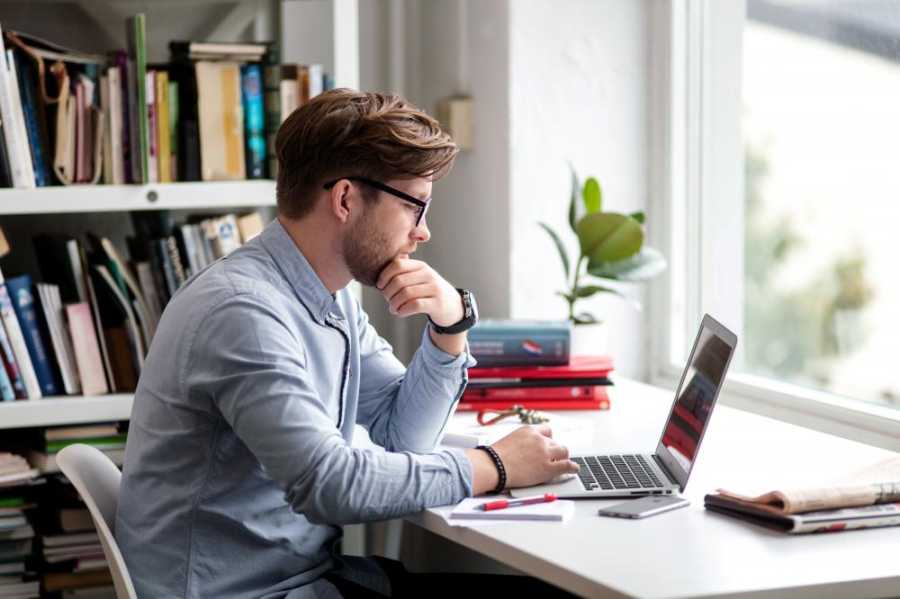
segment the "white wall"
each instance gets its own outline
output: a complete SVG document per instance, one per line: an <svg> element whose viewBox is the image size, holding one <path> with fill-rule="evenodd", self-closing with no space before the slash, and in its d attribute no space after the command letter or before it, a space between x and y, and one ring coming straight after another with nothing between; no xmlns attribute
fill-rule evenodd
<svg viewBox="0 0 900 599"><path fill-rule="evenodd" d="M570 178L567 161L571 161L582 178L590 174L598 177L604 192L604 209L625 212L647 208L648 153L647 96L648 5L626 0L530 0L511 3L511 161L510 165L512 221L512 317L565 318L567 304L552 293L563 286L563 271L552 240L536 225L537 220L548 222L569 244L572 255L577 251L577 241L567 223ZM610 348L620 373L643 377L647 371L644 358L645 321L643 314L617 298L606 296L589 300L581 306L610 323ZM633 296L642 300L644 289L619 286Z"/></svg>
<svg viewBox="0 0 900 599"><path fill-rule="evenodd" d="M553 244L535 223L543 219L564 233L569 187L567 159L582 173L600 177L608 208L627 212L647 205L647 90L648 4L631 0L514 0L440 0L381 0L360 5L361 82L370 89L390 90L392 82L413 101L434 115L439 98L456 93L471 93L475 102L475 149L461 154L452 173L434 187L436 203L428 215L433 241L421 247L419 255L456 284L476 289L483 316L565 318L565 304L552 294L563 278ZM585 304L612 322L611 341L620 372L633 376L644 376L644 316L615 298ZM380 295L366 290L363 300L377 328L392 342L401 358L407 358L418 344L422 320L399 322L385 313ZM372 57L385 57L390 64L390 42L402 25L405 44L404 65L391 64L388 69ZM629 291L642 298L642 289Z"/></svg>

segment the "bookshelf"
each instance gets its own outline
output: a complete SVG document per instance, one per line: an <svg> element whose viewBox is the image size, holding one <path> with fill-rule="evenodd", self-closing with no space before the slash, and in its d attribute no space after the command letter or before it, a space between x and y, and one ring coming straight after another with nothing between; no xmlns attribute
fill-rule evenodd
<svg viewBox="0 0 900 599"><path fill-rule="evenodd" d="M164 61L169 38L191 39L191 32L204 31L206 39L282 39L282 61L319 62L334 76L335 86L359 87L358 0L246 0L242 1L190 0L178 4L165 0L135 4L127 0L109 2L97 7L87 2L77 2L80 18L89 17L89 26L101 28L100 35L78 38L79 28L66 21L73 13L64 10L53 16L59 1L49 0L29 4L27 8L16 7L16 3L0 0L0 21L5 29L28 31L63 44L89 51L101 51L89 45L113 40L122 47L123 19L132 13L144 11L148 16L148 55L151 60ZM243 181L158 183L139 185L84 185L43 187L35 189L0 188L0 223L15 246L32 234L48 228L73 231L89 229L97 220L118 246L130 229L129 212L149 210L170 210L185 213L267 209L270 216L275 205L275 183L272 179ZM88 423L129 419L133 397L130 393L93 396L69 396L0 402L0 430ZM171 20L173 10L186 10L184 18ZM154 22L154 11L160 12Z"/></svg>
<svg viewBox="0 0 900 599"><path fill-rule="evenodd" d="M114 212L128 212L138 210L177 210L275 207L275 182L270 180L251 180L238 182L190 182L138 185L86 185L66 187L47 187L29 190L15 189L0 189L0 217L27 214L44 214Z"/></svg>

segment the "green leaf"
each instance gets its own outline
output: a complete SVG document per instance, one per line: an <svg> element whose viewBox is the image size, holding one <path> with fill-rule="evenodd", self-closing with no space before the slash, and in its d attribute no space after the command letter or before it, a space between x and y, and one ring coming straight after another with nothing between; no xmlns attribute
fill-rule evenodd
<svg viewBox="0 0 900 599"><path fill-rule="evenodd" d="M643 243L644 233L639 223L626 215L617 213L601 213L587 214L577 224L577 232L582 254L588 257L590 263L613 262L628 258L636 254L640 249Z"/></svg>
<svg viewBox="0 0 900 599"><path fill-rule="evenodd" d="M559 253L563 265L566 281L569 277L570 267L569 259L564 246L561 240L555 231L546 224L541 222L538 225L543 228L553 240Z"/></svg>
<svg viewBox="0 0 900 599"><path fill-rule="evenodd" d="M625 281L643 281L655 277L665 270L667 265L664 257L658 250L648 247L643 247L640 252L624 260L589 263L587 271L590 275L600 278Z"/></svg>
<svg viewBox="0 0 900 599"><path fill-rule="evenodd" d="M619 291L608 287L593 285L583 285L585 286L580 286L575 289L575 295L579 298L586 298L592 296L597 293L606 292L621 295Z"/></svg>
<svg viewBox="0 0 900 599"><path fill-rule="evenodd" d="M568 302L574 302L576 298L571 294L565 292L557 291L556 294L557 295L563 298Z"/></svg>
<svg viewBox="0 0 900 599"><path fill-rule="evenodd" d="M593 324L599 322L593 314L585 312L582 312L575 316L573 320L576 325L583 324Z"/></svg>
<svg viewBox="0 0 900 599"><path fill-rule="evenodd" d="M641 224L644 224L646 219L645 214L643 211L639 211L629 214L629 216Z"/></svg>
<svg viewBox="0 0 900 599"><path fill-rule="evenodd" d="M590 177L585 182L582 194L584 204L587 214L592 214L601 211L602 201L602 193L600 185L596 178Z"/></svg>
<svg viewBox="0 0 900 599"><path fill-rule="evenodd" d="M572 165L570 161L569 166L571 174L571 181L570 202L568 214L570 227L576 233L577 217L577 212L578 196L581 188L578 177L573 165Z"/></svg>

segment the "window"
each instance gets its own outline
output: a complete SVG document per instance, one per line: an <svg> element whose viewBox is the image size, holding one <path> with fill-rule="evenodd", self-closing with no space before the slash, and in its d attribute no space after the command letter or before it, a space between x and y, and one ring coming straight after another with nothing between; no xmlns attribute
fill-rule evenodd
<svg viewBox="0 0 900 599"><path fill-rule="evenodd" d="M896 168L900 122L900 10L896 4L855 0L747 0L743 2L672 0L667 10L668 74L660 95L668 113L658 159L669 165L659 179L660 195L669 203L662 212L672 264L666 298L660 300L654 316L668 332L667 353L659 358L663 375L679 372L696 325L705 310L719 316L740 335L740 349L732 368L736 394L768 402L777 407L833 415L847 423L849 410L867 414L868 429L875 420L900 422L900 370L895 365L900 346L900 169Z"/></svg>

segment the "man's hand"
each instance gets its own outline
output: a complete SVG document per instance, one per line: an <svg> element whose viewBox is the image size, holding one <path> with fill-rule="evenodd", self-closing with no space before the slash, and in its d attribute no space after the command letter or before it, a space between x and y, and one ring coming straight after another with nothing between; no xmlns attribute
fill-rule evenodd
<svg viewBox="0 0 900 599"><path fill-rule="evenodd" d="M403 317L419 314L427 314L433 322L441 326L449 326L461 320L464 314L462 302L459 292L425 262L411 259L407 254L401 254L386 267L380 274L376 285L388 302L391 313Z"/></svg>
<svg viewBox="0 0 900 599"><path fill-rule="evenodd" d="M559 475L578 472L580 466L568 459L569 455L568 449L552 440L551 428L547 425L523 426L493 444L507 472L507 487L511 488L532 486L546 482ZM493 463L483 450L466 450L474 469L473 494L477 495L490 491L496 486L498 477Z"/></svg>

